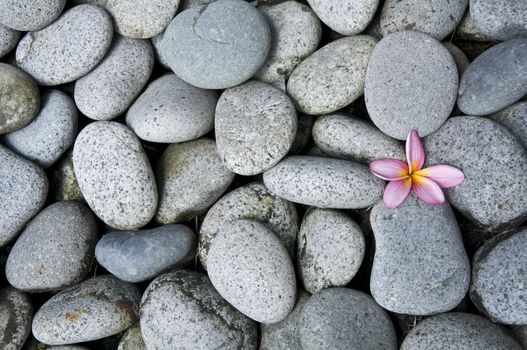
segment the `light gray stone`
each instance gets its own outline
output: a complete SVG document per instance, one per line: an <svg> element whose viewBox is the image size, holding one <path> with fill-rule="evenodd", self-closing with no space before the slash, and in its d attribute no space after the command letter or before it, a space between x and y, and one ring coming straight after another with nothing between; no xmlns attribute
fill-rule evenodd
<svg viewBox="0 0 527 350"><path fill-rule="evenodd" d="M308 0L309 5L321 20L324 23L333 30L343 35L352 35L360 33L365 29L372 19L379 4L379 0L367 0L363 1L349 0Z"/></svg>
<svg viewBox="0 0 527 350"><path fill-rule="evenodd" d="M124 113L134 101L148 81L154 65L154 58L152 46L148 41L121 37L117 36L114 41L106 56L96 68L83 77L76 81L74 93L75 102L80 111L91 119L100 120L112 119Z"/></svg>
<svg viewBox="0 0 527 350"><path fill-rule="evenodd" d="M131 106L126 115L126 123L141 139L152 142L173 143L183 142L199 138L210 131L213 127L214 121L214 112L219 95L214 91L209 91L197 88L185 82L174 74L167 74L151 82L144 91Z"/></svg>
<svg viewBox="0 0 527 350"><path fill-rule="evenodd" d="M170 70L170 68L168 62L167 54L164 48L163 42L165 31L163 31L150 39L153 49L156 60L162 66L168 70Z"/></svg>
<svg viewBox="0 0 527 350"><path fill-rule="evenodd" d="M4 350L20 350L31 333L31 322L33 314L33 310L30 298L24 293L10 287L7 287L0 290L0 348Z"/></svg>
<svg viewBox="0 0 527 350"><path fill-rule="evenodd" d="M470 264L464 248L459 228L451 208L447 203L440 205L429 205L417 199L412 193L400 206L394 209L388 209L384 203L380 202L373 207L370 218L376 246L370 282L371 295L383 308L396 313L415 315L429 315L449 311L460 303L468 290L470 279Z"/></svg>
<svg viewBox="0 0 527 350"><path fill-rule="evenodd" d="M442 44L426 34L413 31L402 31L385 36L374 49L369 62L365 83L365 99L368 112L372 120L379 129L387 135L397 139L404 140L412 129L416 129L421 137L425 136L436 130L445 122L455 105L458 83L458 76L456 64L452 56Z"/></svg>
<svg viewBox="0 0 527 350"><path fill-rule="evenodd" d="M21 34L20 32L12 29L0 24L0 58L1 58L10 52L17 44Z"/></svg>
<svg viewBox="0 0 527 350"><path fill-rule="evenodd" d="M483 33L490 38L498 40L504 40L521 37L527 37L527 31L527 2L520 0L503 1L499 0L470 0L470 12L474 21L475 26Z"/></svg>
<svg viewBox="0 0 527 350"><path fill-rule="evenodd" d="M256 175L270 168L279 162L289 151L296 135L297 121L295 106L289 97L283 92L269 84L257 81L251 81L244 84L226 90L221 96L216 107L215 120L215 133L219 156L227 167L235 173L243 175Z"/></svg>
<svg viewBox="0 0 527 350"><path fill-rule="evenodd" d="M216 144L212 139L202 138L197 140L176 144L171 144L163 153L156 168L156 178L159 190L159 205L155 217L157 223L166 224L187 221L202 213L218 200L231 184L235 176L223 163L218 155Z"/></svg>
<svg viewBox="0 0 527 350"><path fill-rule="evenodd" d="M141 333L140 325L141 324L137 323L128 329L124 334L120 340L117 350L146 350L146 347L142 338Z"/></svg>
<svg viewBox="0 0 527 350"><path fill-rule="evenodd" d="M521 142L525 149L527 149L527 101L523 101L512 105L511 106L489 116L488 117L504 126Z"/></svg>
<svg viewBox="0 0 527 350"><path fill-rule="evenodd" d="M322 349L347 350L351 349L372 350L384 349L397 350L397 341L394 327L387 313L368 295L357 290L342 288L331 288L322 291L310 297L302 309L298 326L302 346L302 350L318 350Z"/></svg>
<svg viewBox="0 0 527 350"><path fill-rule="evenodd" d="M306 59L292 72L287 84L287 91L301 112L313 115L319 115L333 112L348 105L358 98L363 94L366 71L371 54L377 42L373 37L362 35L342 38L334 41L321 48Z"/></svg>
<svg viewBox="0 0 527 350"><path fill-rule="evenodd" d="M29 3L24 0L3 0L0 4L0 23L10 28L20 31L33 31L40 30L54 21L61 13L66 3L66 0L33 0Z"/></svg>
<svg viewBox="0 0 527 350"><path fill-rule="evenodd" d="M463 76L462 75L466 69L470 64L469 60L463 51L453 44L450 42L447 41L443 42L444 47L445 46L452 56L456 64L458 71L459 76Z"/></svg>
<svg viewBox="0 0 527 350"><path fill-rule="evenodd" d="M268 228L260 222L248 220L237 220L223 225L216 236L212 241L207 260L207 271L212 283L221 296L242 313L254 320L264 323L273 323L281 321L292 311L296 301L296 282L294 268L288 253L278 237Z"/></svg>
<svg viewBox="0 0 527 350"><path fill-rule="evenodd" d="M132 284L121 281L109 275L102 275L86 280L78 285L62 291L56 294L43 304L33 318L32 331L35 338L48 345L62 345L101 339L124 331L136 322L138 317L138 308L141 295L137 287Z"/></svg>
<svg viewBox="0 0 527 350"><path fill-rule="evenodd" d="M220 345L225 349L240 349L255 350L257 346L257 327L254 322L239 312L223 299L214 288L207 276L196 272L183 270L159 276L151 283L143 295L140 311L141 332L147 349L152 350L162 350L172 348L176 343L179 350L207 350L216 348Z"/></svg>
<svg viewBox="0 0 527 350"><path fill-rule="evenodd" d="M240 0L224 0L215 2L199 7L193 7L178 14L166 29L163 44L166 51L169 65L174 72L183 80L197 87L208 89L223 89L240 84L252 77L265 62L269 53L271 44L271 35L268 23L263 15L252 5Z"/></svg>
<svg viewBox="0 0 527 350"><path fill-rule="evenodd" d="M137 229L147 224L153 217L157 208L158 196L156 184L149 162L139 141L133 132L125 126L116 122L101 121L91 123L80 132L75 142L73 153L73 160L75 175L84 198L96 215L107 224L114 228L124 230Z"/></svg>
<svg viewBox="0 0 527 350"><path fill-rule="evenodd" d="M103 59L111 44L113 33L113 28L110 16L102 9L93 5L78 5L65 12L57 21L39 31L27 33L19 42L16 52L16 61L17 65L31 75L39 85L55 85L67 83L76 80L90 71Z"/></svg>
<svg viewBox="0 0 527 350"><path fill-rule="evenodd" d="M467 10L464 16L458 25L455 32L456 36L462 39L472 41L480 41L478 42L492 41L492 39L488 37L484 34L477 28L475 24L472 16L469 9Z"/></svg>
<svg viewBox="0 0 527 350"><path fill-rule="evenodd" d="M72 156L72 150L69 150L63 157L54 168L51 177L51 193L52 197L55 201L74 200L85 203L85 201L80 190L74 171Z"/></svg>

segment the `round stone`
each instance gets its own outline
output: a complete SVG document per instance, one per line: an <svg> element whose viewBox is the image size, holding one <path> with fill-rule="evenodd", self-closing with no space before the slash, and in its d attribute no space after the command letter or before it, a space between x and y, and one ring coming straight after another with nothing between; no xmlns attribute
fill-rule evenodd
<svg viewBox="0 0 527 350"><path fill-rule="evenodd" d="M240 84L252 77L265 62L269 53L271 44L271 35L268 23L263 15L252 5L240 0L223 0L199 7L194 7L179 13L166 29L164 39L164 47L167 53L168 63L172 70L185 81L197 87L208 89L223 89Z"/></svg>
<svg viewBox="0 0 527 350"><path fill-rule="evenodd" d="M74 200L85 203L85 201L80 190L74 171L72 155L72 150L69 150L63 157L54 168L51 177L51 195L55 201Z"/></svg>
<svg viewBox="0 0 527 350"><path fill-rule="evenodd" d="M91 119L100 120L107 120L112 119L124 113L139 94L148 81L154 65L154 57L152 47L149 41L126 38L117 35L107 55L96 68L83 77L76 81L74 93L75 102L80 111Z"/></svg>
<svg viewBox="0 0 527 350"><path fill-rule="evenodd" d="M459 76L463 76L462 75L466 69L470 64L469 60L463 51L456 46L451 43L451 42L446 41L442 43L445 46L452 56L456 64L458 71Z"/></svg>
<svg viewBox="0 0 527 350"><path fill-rule="evenodd" d="M0 59L7 54L16 46L21 35L20 32L9 28L1 24L0 25Z"/></svg>
<svg viewBox="0 0 527 350"><path fill-rule="evenodd" d="M365 99L368 112L372 120L379 129L387 135L397 139L404 140L412 129L416 129L421 137L428 135L439 128L447 119L455 104L458 84L458 76L456 64L452 56L442 44L426 34L413 31L404 31L388 35L381 40L374 49L369 62L365 82Z"/></svg>
<svg viewBox="0 0 527 350"><path fill-rule="evenodd" d="M28 295L15 289L10 287L0 289L0 335L0 348L4 350L17 350L21 349L29 336L31 332L31 323L33 312L31 301Z"/></svg>
<svg viewBox="0 0 527 350"><path fill-rule="evenodd" d="M20 31L36 31L45 27L54 21L61 13L66 3L66 0L33 0L29 3L24 0L4 0L0 2L0 23L12 29Z"/></svg>
<svg viewBox="0 0 527 350"><path fill-rule="evenodd" d="M371 21L379 4L379 0L367 0L363 1L349 0L308 0L309 5L321 20L324 23L333 30L345 36L357 34L363 31Z"/></svg>
<svg viewBox="0 0 527 350"><path fill-rule="evenodd" d="M120 340L117 350L146 350L146 347L142 338L141 333L140 326L137 322L136 324L128 329L124 334Z"/></svg>
<svg viewBox="0 0 527 350"><path fill-rule="evenodd" d="M516 103L505 109L487 117L499 123L504 126L521 142L525 149L527 149L527 101Z"/></svg>
<svg viewBox="0 0 527 350"><path fill-rule="evenodd" d="M527 2L520 0L504 1L498 0L470 0L470 11L476 27L488 37L497 40L504 40L521 37L527 37L527 31Z"/></svg>
<svg viewBox="0 0 527 350"><path fill-rule="evenodd" d="M256 81L251 81L242 85L226 90L221 96L216 107L215 120L215 133L219 156L228 168L235 173L243 175L256 175L270 168L279 162L288 152L295 138L297 126L296 110L290 98L282 91L268 84Z"/></svg>
<svg viewBox="0 0 527 350"><path fill-rule="evenodd" d="M366 71L371 54L377 42L373 37L362 35L338 39L323 47L304 60L292 73L287 84L287 91L301 112L313 115L320 115L333 112L350 104L363 94Z"/></svg>
<svg viewBox="0 0 527 350"><path fill-rule="evenodd" d="M208 254L207 271L212 283L221 296L242 313L254 320L264 323L273 323L281 321L292 311L296 301L296 282L294 268L289 255L280 240L271 230L261 223L249 220L237 220L223 225L213 240Z"/></svg>
<svg viewBox="0 0 527 350"><path fill-rule="evenodd" d="M103 59L111 44L113 33L113 28L111 18L103 9L93 5L78 5L66 11L63 15L50 25L36 32L27 33L19 43L16 52L16 61L17 65L31 75L39 85L57 85L66 83L76 80L90 71Z"/></svg>
<svg viewBox="0 0 527 350"><path fill-rule="evenodd" d="M83 196L96 215L103 221L111 227L122 230L128 230L140 228L148 223L154 215L157 207L158 196L156 184L153 173L146 155L139 141L133 132L125 126L116 122L99 121L91 123L82 130L77 137L73 151L73 161L75 174Z"/></svg>

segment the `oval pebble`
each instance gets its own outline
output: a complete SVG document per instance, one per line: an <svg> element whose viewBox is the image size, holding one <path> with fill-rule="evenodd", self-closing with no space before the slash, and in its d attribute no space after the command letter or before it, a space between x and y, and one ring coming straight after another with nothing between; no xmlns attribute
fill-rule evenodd
<svg viewBox="0 0 527 350"><path fill-rule="evenodd" d="M154 215L157 207L158 194L154 176L148 160L139 141L133 132L125 126L116 122L101 121L91 123L82 130L77 137L73 151L73 161L75 174L83 196L96 215L107 224L116 229L127 230L140 228L150 221Z"/></svg>
<svg viewBox="0 0 527 350"><path fill-rule="evenodd" d="M256 321L266 323L273 323L281 321L292 311L296 301L296 282L294 268L286 249L275 234L263 224L256 221L246 220L237 220L223 225L213 240L208 254L207 271L212 283L218 292L232 305L241 312Z"/></svg>
<svg viewBox="0 0 527 350"><path fill-rule="evenodd" d="M57 85L66 83L76 80L90 71L103 59L111 44L113 33L113 28L110 16L102 9L93 5L78 5L65 12L57 21L39 31L27 33L19 43L16 52L16 61L17 65L31 75L39 85Z"/></svg>
<svg viewBox="0 0 527 350"><path fill-rule="evenodd" d="M137 323L128 329L123 335L119 342L117 350L146 350L146 347L142 338L141 333L140 327L139 323Z"/></svg>
<svg viewBox="0 0 527 350"><path fill-rule="evenodd" d="M483 33L490 38L498 40L504 40L521 37L527 37L527 31L527 2L520 0L507 1L495 0L470 0L470 12L474 21L475 26Z"/></svg>
<svg viewBox="0 0 527 350"><path fill-rule="evenodd" d="M15 289L10 287L0 289L0 320L3 320L0 324L0 348L4 350L17 350L21 349L31 333L31 322L33 314L33 308L30 299L28 295Z"/></svg>
<svg viewBox="0 0 527 350"><path fill-rule="evenodd" d="M20 32L9 28L1 24L0 25L0 58L1 58L10 52L18 43L19 37L20 39L21 34Z"/></svg>
<svg viewBox="0 0 527 350"><path fill-rule="evenodd" d="M489 116L488 117L504 126L521 142L525 149L527 149L527 101L523 101L512 105L505 109Z"/></svg>
<svg viewBox="0 0 527 350"><path fill-rule="evenodd" d="M66 3L66 0L33 0L29 3L24 0L4 0L0 2L0 23L12 29L20 31L34 31L42 29L54 21L61 13Z"/></svg>
<svg viewBox="0 0 527 350"><path fill-rule="evenodd" d="M360 33L365 29L372 19L379 4L379 0L367 0L363 1L349 0L308 0L309 5L317 15L328 27L342 35L352 35Z"/></svg>
<svg viewBox="0 0 527 350"><path fill-rule="evenodd" d="M55 201L74 200L85 203L85 201L80 190L74 171L72 155L72 150L69 150L63 157L54 168L51 177L51 182L52 196Z"/></svg>

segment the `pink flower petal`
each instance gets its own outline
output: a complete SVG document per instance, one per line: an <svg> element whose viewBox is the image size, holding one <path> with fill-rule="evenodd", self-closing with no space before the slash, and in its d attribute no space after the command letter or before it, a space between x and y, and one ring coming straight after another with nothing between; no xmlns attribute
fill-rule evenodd
<svg viewBox="0 0 527 350"><path fill-rule="evenodd" d="M465 178L463 172L457 168L447 165L436 165L421 170L413 173L416 175L426 177L436 183L442 188L447 188L452 187L458 185L463 182Z"/></svg>
<svg viewBox="0 0 527 350"><path fill-rule="evenodd" d="M403 180L393 181L389 182L384 191L383 200L386 206L391 209L395 208L401 204L406 198L410 192L412 183L411 178L407 178Z"/></svg>
<svg viewBox="0 0 527 350"><path fill-rule="evenodd" d="M424 163L425 159L425 154L424 149L418 134L416 130L411 130L407 138L406 143L406 155L409 168L409 172L412 173L421 169Z"/></svg>
<svg viewBox="0 0 527 350"><path fill-rule="evenodd" d="M425 177L413 174L412 177L412 190L414 190L418 198L428 204L440 204L444 203L445 199L444 195L441 189L438 184L431 180Z"/></svg>
<svg viewBox="0 0 527 350"><path fill-rule="evenodd" d="M375 160L369 164L370 169L373 174L378 177L385 180L389 181L400 180L408 177L408 168L407 164L400 160L394 159L385 158L383 159Z"/></svg>

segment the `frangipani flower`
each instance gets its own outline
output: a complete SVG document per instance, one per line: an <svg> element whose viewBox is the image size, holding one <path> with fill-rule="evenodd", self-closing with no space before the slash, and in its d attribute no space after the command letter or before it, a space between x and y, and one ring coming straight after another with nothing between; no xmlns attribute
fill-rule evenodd
<svg viewBox="0 0 527 350"><path fill-rule="evenodd" d="M440 204L444 203L445 199L442 189L456 186L464 181L464 175L461 170L449 165L435 165L428 168L422 169L425 161L425 152L417 131L411 130L406 141L406 151L407 163L400 160L387 158L376 160L370 163L370 169L374 175L389 182L384 191L383 200L387 207L394 208L401 204L409 194L412 189L419 199L428 204Z"/></svg>

